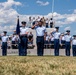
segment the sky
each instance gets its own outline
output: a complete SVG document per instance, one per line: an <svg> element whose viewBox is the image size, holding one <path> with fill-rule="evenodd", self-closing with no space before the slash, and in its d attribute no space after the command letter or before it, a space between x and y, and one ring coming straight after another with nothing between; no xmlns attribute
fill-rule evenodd
<svg viewBox="0 0 76 75"><path fill-rule="evenodd" d="M23 21L28 21L29 16L33 17L37 17L40 16L40 17L44 16L46 18L51 18L52 16L52 4L53 0L0 0L0 32L1 34L4 30L8 31L8 34L12 33L14 29L15 31L17 23L17 18L18 14L20 16L19 19L20 17L20 22ZM69 29L70 31L71 29L71 35L72 35L76 34L76 0L54 0L53 17L54 15L55 26L59 26L60 28L60 32L64 32Z"/></svg>

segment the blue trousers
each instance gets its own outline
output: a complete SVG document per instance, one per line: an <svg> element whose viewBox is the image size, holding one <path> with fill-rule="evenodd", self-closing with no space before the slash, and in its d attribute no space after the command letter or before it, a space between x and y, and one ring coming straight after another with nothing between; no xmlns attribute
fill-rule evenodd
<svg viewBox="0 0 76 75"><path fill-rule="evenodd" d="M61 44L63 44L62 47L63 48L65 48L65 41L63 40L61 40Z"/></svg>
<svg viewBox="0 0 76 75"><path fill-rule="evenodd" d="M7 42L2 42L2 55L5 56L7 55Z"/></svg>
<svg viewBox="0 0 76 75"><path fill-rule="evenodd" d="M76 56L76 45L72 45L72 50L73 56Z"/></svg>
<svg viewBox="0 0 76 75"><path fill-rule="evenodd" d="M50 23L50 28L53 28L53 22Z"/></svg>
<svg viewBox="0 0 76 75"><path fill-rule="evenodd" d="M44 42L45 44L49 44L49 42L45 40Z"/></svg>
<svg viewBox="0 0 76 75"><path fill-rule="evenodd" d="M71 46L70 42L65 42L65 50L66 56L70 56L70 46Z"/></svg>
<svg viewBox="0 0 76 75"><path fill-rule="evenodd" d="M48 28L48 23L46 23L46 28Z"/></svg>
<svg viewBox="0 0 76 75"><path fill-rule="evenodd" d="M62 42L60 43L65 44L65 41L63 40L60 41Z"/></svg>
<svg viewBox="0 0 76 75"><path fill-rule="evenodd" d="M54 39L54 52L55 56L59 56L59 39Z"/></svg>
<svg viewBox="0 0 76 75"><path fill-rule="evenodd" d="M27 49L28 41L27 37L22 37L20 38L19 47L19 56L26 56L27 54Z"/></svg>
<svg viewBox="0 0 76 75"><path fill-rule="evenodd" d="M36 40L37 44L37 55L39 56L43 56L44 50L44 36L40 37L37 37L37 42Z"/></svg>
<svg viewBox="0 0 76 75"><path fill-rule="evenodd" d="M54 44L54 41L50 41L50 44Z"/></svg>
<svg viewBox="0 0 76 75"><path fill-rule="evenodd" d="M12 41L12 49L16 49L15 43L16 45L15 41Z"/></svg>

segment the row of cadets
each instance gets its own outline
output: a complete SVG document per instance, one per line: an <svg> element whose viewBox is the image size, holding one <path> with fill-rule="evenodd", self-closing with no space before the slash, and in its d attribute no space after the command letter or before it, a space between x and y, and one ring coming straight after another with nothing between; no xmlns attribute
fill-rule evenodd
<svg viewBox="0 0 76 75"><path fill-rule="evenodd" d="M59 43L61 45L60 39L61 33L59 31L59 27L54 27L57 29L55 30L57 31L53 32L54 40L54 50L55 56L59 56ZM72 38L70 34L70 30L65 31L68 33L65 35L64 35L62 43L63 42L65 42L65 50L66 56L70 56L70 50ZM64 40L65 40L66 41L64 41Z"/></svg>
<svg viewBox="0 0 76 75"><path fill-rule="evenodd" d="M37 22L39 23L33 26L37 27L35 28L37 33L37 52L38 56L43 56L44 48L43 49L44 45L44 37L43 39L44 35L45 31L46 33L46 29L43 25L42 27L42 22L40 21L41 22ZM73 35L74 39L73 37L73 40L70 34L70 31L69 30L65 31L68 33L64 36L65 42L65 50L66 56L70 56L70 52L71 42L72 40L72 50L73 56L76 56L76 35ZM26 49L27 45L27 44L26 40L27 42L27 37L26 36L28 32L28 28L24 27L25 25L24 26L22 22L22 26L23 25L20 29L21 29L20 36L21 41L19 47L20 47L19 50L20 48L19 53L20 56L24 56L27 55L27 47ZM60 46L58 45L59 43L60 32L59 34L58 29L60 28L56 27L56 32L54 32L54 45L55 51L54 49L55 55L56 56L58 56L59 52L59 49L58 51L59 48L60 47L57 48L58 47L56 46ZM2 55L5 56L7 55L7 43L9 38L6 34L8 33L5 31L4 30L4 34L1 39L2 39ZM57 50L56 51L56 47L57 49ZM58 54L55 53L57 52Z"/></svg>
<svg viewBox="0 0 76 75"><path fill-rule="evenodd" d="M40 19L40 21L36 23L36 24L32 26L33 27L31 28L36 30L36 35L37 37L36 36L37 49L37 55L39 56L43 56L44 52L44 35L46 31L46 29L43 25L43 23Z"/></svg>

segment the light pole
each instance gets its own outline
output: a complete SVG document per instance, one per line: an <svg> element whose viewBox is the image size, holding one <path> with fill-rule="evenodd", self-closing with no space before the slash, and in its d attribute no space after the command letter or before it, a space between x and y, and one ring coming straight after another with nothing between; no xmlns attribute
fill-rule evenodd
<svg viewBox="0 0 76 75"><path fill-rule="evenodd" d="M54 0L52 0L52 17L53 23L53 27L55 27L54 20L54 15L53 17L54 9Z"/></svg>
<svg viewBox="0 0 76 75"><path fill-rule="evenodd" d="M54 0L52 0L52 18L53 18L54 6Z"/></svg>

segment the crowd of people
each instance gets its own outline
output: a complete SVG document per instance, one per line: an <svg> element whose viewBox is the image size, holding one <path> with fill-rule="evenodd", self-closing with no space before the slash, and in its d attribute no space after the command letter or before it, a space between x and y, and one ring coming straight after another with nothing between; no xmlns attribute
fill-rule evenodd
<svg viewBox="0 0 76 75"><path fill-rule="evenodd" d="M42 18L38 16L37 18L33 17L29 17L27 24L28 27L32 27L32 25L33 25L37 22L41 20L42 20L43 24L46 28L53 28L54 26L53 27L54 23L54 22L53 18L49 18L51 19L43 17Z"/></svg>
<svg viewBox="0 0 76 75"><path fill-rule="evenodd" d="M70 30L67 30L66 33L60 33L59 31L59 27L55 27L55 31L54 29L51 33L51 30L49 35L47 31L46 30L47 24L46 22L46 27L43 25L45 24L43 20L44 17L40 19L39 16L37 20L34 24L34 21L31 27L31 29L35 29L36 33L36 39L37 51L37 55L39 56L43 56L44 52L44 49L47 44L47 48L49 48L49 46L53 46L54 50L54 52L55 56L59 56L59 48L61 47L65 49L65 52L66 56L70 56L70 50L72 44L72 50L73 56L76 56L76 35L73 36L73 38L70 34ZM28 43L29 44L33 44L34 39L33 38L34 34L31 32L29 32L29 28L25 25L28 24L24 21L21 22L22 26L20 28L20 33L18 34L17 35L15 30L12 36L13 37L9 37L6 35L7 33L5 30L3 36L1 36L2 46L2 54L3 56L7 55L7 46L8 40L11 40L12 46L12 48L15 48L17 44L17 47L19 51L19 56L26 56L27 54ZM29 19L31 19L30 17ZM52 22L51 24L53 24ZM52 26L53 28L53 25Z"/></svg>

